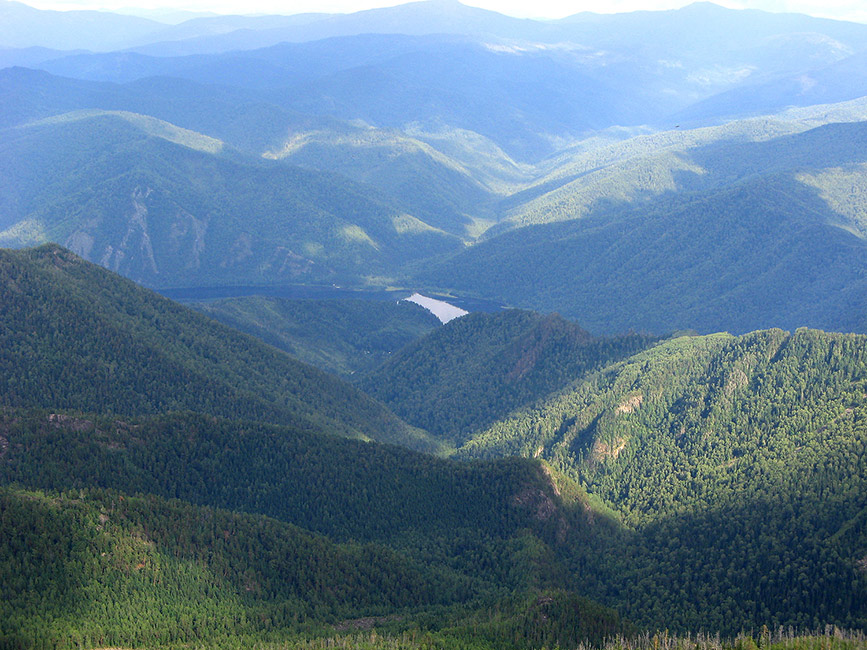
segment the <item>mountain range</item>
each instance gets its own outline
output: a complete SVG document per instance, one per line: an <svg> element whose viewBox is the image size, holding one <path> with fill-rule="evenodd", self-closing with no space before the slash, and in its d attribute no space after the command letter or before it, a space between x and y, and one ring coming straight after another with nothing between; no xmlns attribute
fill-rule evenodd
<svg viewBox="0 0 867 650"><path fill-rule="evenodd" d="M349 14L238 16L46 10L0 1L0 267L0 648L317 648L527 650L557 647L644 650L849 650L867 647L867 500L864 414L867 391L867 82L867 25L695 3L677 10L572 16L550 21L516 19L449 0L431 0ZM445 323L406 298L420 292L471 312Z"/></svg>
<svg viewBox="0 0 867 650"><path fill-rule="evenodd" d="M42 59L45 50L20 49L24 62L42 70L11 66L0 71L1 243L12 247L54 241L152 288L304 284L424 289L490 299L576 318L594 333L749 330L774 326L863 331L860 209L855 189L863 184L859 146L865 29L858 24L737 10L699 3L674 11L606 15L581 14L554 22L519 20L452 2L421 2L355 14L249 18L205 17L163 27L148 51L73 52ZM161 48L158 42L193 45L205 30L214 47L188 54ZM73 20L77 15L23 10L34 21ZM212 41L234 35L251 39L244 49ZM788 260L779 265L769 248Z"/></svg>

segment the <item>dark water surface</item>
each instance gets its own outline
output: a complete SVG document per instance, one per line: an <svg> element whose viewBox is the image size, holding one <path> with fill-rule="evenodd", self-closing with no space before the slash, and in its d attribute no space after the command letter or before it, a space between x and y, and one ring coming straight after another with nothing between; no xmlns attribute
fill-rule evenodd
<svg viewBox="0 0 867 650"><path fill-rule="evenodd" d="M414 292L407 290L367 290L328 286L300 285L284 285L280 286L231 286L158 289L158 293L170 299L181 302L204 301L256 295L299 300L303 299L312 300L399 300L409 297ZM442 300L471 312L495 312L507 308L501 303L484 299L447 296L442 296L421 291L425 296Z"/></svg>

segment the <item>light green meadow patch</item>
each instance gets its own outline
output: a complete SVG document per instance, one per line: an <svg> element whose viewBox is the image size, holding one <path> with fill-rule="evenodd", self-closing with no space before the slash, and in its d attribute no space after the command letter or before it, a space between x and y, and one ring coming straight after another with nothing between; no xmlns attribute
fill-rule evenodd
<svg viewBox="0 0 867 650"><path fill-rule="evenodd" d="M379 247L373 239L359 226L352 224L343 227L340 231L340 235L346 240L350 242L366 243L378 251Z"/></svg>
<svg viewBox="0 0 867 650"><path fill-rule="evenodd" d="M8 247L31 246L42 244L48 241L48 237L43 223L36 219L26 219L15 224L6 230L0 233L0 246Z"/></svg>

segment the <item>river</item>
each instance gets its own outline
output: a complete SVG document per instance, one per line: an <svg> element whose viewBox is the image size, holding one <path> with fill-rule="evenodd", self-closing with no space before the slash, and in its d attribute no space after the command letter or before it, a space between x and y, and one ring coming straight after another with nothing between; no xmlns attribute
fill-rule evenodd
<svg viewBox="0 0 867 650"><path fill-rule="evenodd" d="M331 286L299 285L282 285L278 286L230 286L157 289L158 293L166 297L179 302L207 301L228 298L258 295L299 300L304 299L329 300L401 300L413 294L416 290L368 290ZM497 312L507 307L497 301L469 297L449 296L419 290L423 295L441 300L471 312Z"/></svg>

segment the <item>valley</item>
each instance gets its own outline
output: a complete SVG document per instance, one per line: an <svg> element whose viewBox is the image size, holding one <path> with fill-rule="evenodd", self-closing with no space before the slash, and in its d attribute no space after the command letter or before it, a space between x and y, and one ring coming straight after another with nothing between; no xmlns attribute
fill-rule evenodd
<svg viewBox="0 0 867 650"><path fill-rule="evenodd" d="M867 645L867 24L698 3L672 9L529 20L444 0L342 13L140 16L104 11L56 11L0 0L0 650L130 648L350 648L426 650L860 650Z"/></svg>

